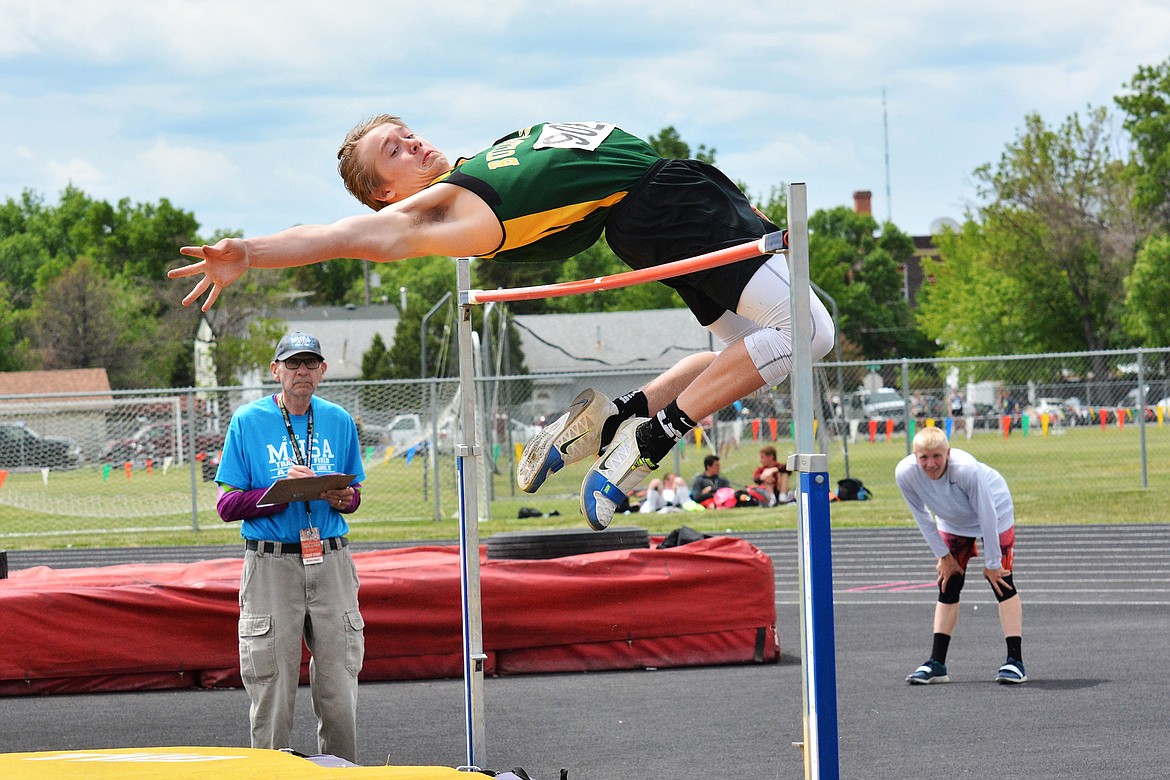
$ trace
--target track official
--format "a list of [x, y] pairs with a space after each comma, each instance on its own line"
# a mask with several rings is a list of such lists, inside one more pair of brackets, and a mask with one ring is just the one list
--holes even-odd
[[[347, 546], [348, 524], [342, 515], [354, 512], [361, 503], [360, 482], [365, 479], [356, 425], [344, 408], [313, 396], [327, 369], [318, 339], [304, 333], [290, 333], [279, 342], [269, 369], [281, 391], [238, 408], [232, 417], [216, 479], [219, 486], [217, 509], [224, 522], [240, 521], [246, 548], [240, 590], [239, 644], [242, 679], [250, 697], [251, 747], [272, 749], [291, 748], [294, 708], [304, 644], [310, 652], [309, 675], [312, 704], [318, 722], [316, 751], [357, 762], [356, 709], [358, 677], [364, 657], [364, 624], [358, 605], [358, 576]], [[328, 473], [355, 474], [350, 486], [326, 491], [313, 500], [262, 506], [258, 504], [268, 488], [279, 479], [308, 477]]]

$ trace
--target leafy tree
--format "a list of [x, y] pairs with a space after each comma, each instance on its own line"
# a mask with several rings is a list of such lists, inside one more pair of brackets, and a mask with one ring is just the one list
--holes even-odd
[[362, 372], [360, 377], [364, 380], [392, 379], [389, 355], [384, 341], [380, 333], [375, 333], [372, 339], [370, 347], [362, 357], [361, 362]]
[[816, 211], [809, 219], [810, 279], [836, 302], [838, 310], [838, 328], [850, 357], [880, 359], [901, 356], [925, 356], [931, 354], [931, 346], [915, 325], [902, 290], [902, 278], [898, 265], [907, 263], [914, 253], [913, 240], [888, 222], [879, 235], [877, 221], [869, 214], [861, 214], [843, 206], [832, 209]]
[[[1075, 349], [1096, 351], [1126, 345], [1121, 324], [1123, 299], [1117, 293], [1130, 269], [1144, 229], [1133, 207], [1127, 165], [1113, 156], [1107, 112], [1097, 108], [1084, 122], [1075, 114], [1056, 130], [1046, 125], [1038, 115], [1028, 115], [1023, 132], [1006, 148], [997, 165], [986, 164], [975, 171], [980, 196], [987, 202], [979, 211], [980, 229], [966, 229], [939, 247], [943, 263], [965, 263], [963, 275], [944, 275], [935, 283], [936, 288], [961, 278], [976, 289], [1001, 291], [1024, 314], [997, 345], [986, 338], [1001, 328], [994, 321], [999, 304], [984, 297], [978, 306], [962, 305], [962, 291], [929, 291], [924, 316], [929, 336], [942, 339], [942, 323], [953, 321], [950, 333], [974, 334], [983, 328], [985, 352], [1057, 351]], [[946, 341], [947, 353], [971, 353], [972, 345]], [[1093, 369], [1099, 373], [1107, 368], [1101, 361]]]
[[311, 305], [342, 305], [348, 303], [359, 304], [364, 302], [364, 281], [368, 262], [355, 259], [335, 259], [327, 262], [287, 269], [283, 271], [291, 289], [308, 292], [307, 303]]
[[114, 385], [123, 382], [137, 371], [146, 343], [138, 341], [135, 334], [113, 325], [134, 317], [140, 300], [132, 286], [106, 276], [94, 261], [87, 257], [81, 257], [63, 270], [61, 274], [47, 283], [28, 312], [30, 348], [39, 357], [40, 365], [47, 369], [106, 368]]
[[[28, 190], [0, 205], [0, 282], [8, 282], [12, 322], [24, 329], [19, 346], [5, 361], [12, 370], [49, 367], [46, 361], [60, 360], [66, 349], [48, 339], [55, 326], [42, 296], [57, 296], [56, 303], [68, 303], [68, 311], [84, 311], [99, 299], [105, 285], [118, 295], [118, 315], [105, 323], [104, 340], [119, 344], [124, 354], [114, 355], [108, 368], [115, 387], [170, 385], [176, 378], [189, 378], [192, 372], [191, 339], [198, 317], [175, 301], [170, 283], [166, 283], [162, 272], [178, 259], [178, 247], [194, 242], [198, 225], [191, 214], [175, 208], [164, 199], [157, 204], [132, 204], [126, 199], [115, 206], [93, 199], [72, 185], [64, 188], [56, 205], [46, 205], [42, 197]], [[60, 301], [64, 293], [99, 296], [90, 300]], [[75, 265], [83, 257], [89, 265]]]
[[[238, 382], [240, 374], [257, 368], [264, 377], [273, 355], [273, 347], [285, 334], [288, 328], [282, 320], [256, 313], [251, 316], [241, 314], [238, 309], [226, 319], [232, 321], [232, 327], [214, 336], [213, 354], [216, 370], [216, 383], [222, 387]], [[217, 325], [223, 325], [225, 321], [216, 316]], [[211, 312], [216, 312], [222, 302], [222, 298]]]
[[1128, 115], [1123, 125], [1135, 143], [1137, 159], [1135, 197], [1139, 207], [1152, 216], [1164, 227], [1170, 226], [1170, 58], [1157, 66], [1142, 66], [1128, 85], [1130, 93], [1115, 97], [1115, 103]]
[[112, 266], [128, 276], [147, 279], [164, 279], [166, 271], [174, 265], [180, 247], [191, 244], [195, 241], [199, 225], [192, 213], [175, 208], [165, 197], [154, 203], [131, 204], [127, 198], [119, 201], [113, 220], [113, 233], [105, 244], [108, 254], [105, 258]]
[[25, 189], [19, 201], [8, 199], [0, 208], [0, 281], [8, 281], [17, 295], [13, 302], [20, 308], [27, 308], [31, 302], [31, 296], [39, 268], [49, 260], [52, 254], [41, 236], [47, 230], [35, 226], [45, 221], [46, 210], [42, 199], [34, 192]]
[[10, 371], [19, 370], [20, 366], [17, 354], [17, 347], [19, 336], [19, 313], [12, 303], [13, 296], [11, 286], [7, 283], [0, 280], [0, 371]]
[[1130, 331], [1146, 346], [1164, 346], [1170, 344], [1170, 234], [1149, 238], [1139, 253], [1133, 269], [1126, 281], [1127, 324]]
[[925, 262], [923, 271], [934, 280], [919, 291], [917, 318], [925, 332], [943, 344], [945, 353], [954, 356], [966, 356], [1041, 351], [1031, 340], [1036, 330], [1032, 311], [1019, 304], [1020, 297], [1027, 294], [1027, 283], [989, 263], [988, 258], [995, 252], [988, 244], [1000, 235], [990, 234], [973, 221], [967, 221], [958, 234], [949, 231], [935, 238], [942, 260]]
[[[430, 302], [412, 290], [408, 290], [406, 310], [401, 312], [393, 344], [378, 363], [383, 368], [384, 378], [407, 379], [419, 378], [423, 375], [420, 363], [422, 317], [443, 298]], [[458, 375], [458, 363], [443, 356], [457, 354], [457, 333], [454, 318], [449, 318], [440, 308], [428, 323], [426, 336], [428, 356], [427, 376], [449, 377]], [[501, 370], [511, 374], [527, 373], [518, 333], [513, 325], [507, 322], [507, 343], [502, 354], [507, 355], [506, 368], [501, 365]], [[487, 306], [473, 306], [472, 310], [472, 329], [481, 334]], [[491, 307], [493, 312], [490, 318], [493, 334], [498, 334], [499, 307]], [[500, 345], [492, 340], [493, 356], [499, 355]], [[455, 301], [453, 296], [445, 303], [455, 313]], [[363, 358], [363, 364], [373, 350], [373, 345]], [[502, 309], [506, 318], [509, 310], [505, 304]]]
[[787, 189], [781, 186], [773, 186], [766, 200], [757, 204], [756, 207], [774, 224], [782, 228], [786, 226], [788, 214]]
[[[456, 262], [441, 255], [376, 266], [382, 284], [375, 290], [384, 301], [399, 302], [399, 289], [405, 288], [407, 303], [405, 310], [399, 312], [399, 320], [392, 345], [383, 357], [376, 358], [381, 378], [417, 378], [422, 375], [419, 363], [421, 350], [420, 331], [423, 316], [446, 297], [447, 306], [453, 306], [456, 292]], [[434, 376], [438, 358], [444, 351], [444, 339], [450, 345], [454, 330], [443, 331], [437, 324], [446, 320], [445, 314], [436, 313], [428, 322], [428, 375]], [[363, 355], [363, 371], [366, 364]], [[382, 350], [386, 349], [383, 341]]]
[[[676, 129], [672, 126], [667, 126], [657, 135], [651, 135], [646, 139], [649, 144], [661, 157], [677, 159], [691, 159], [691, 150], [689, 145], [682, 140]], [[700, 145], [693, 158], [712, 165], [715, 159], [716, 149]]]
[[[264, 370], [271, 361], [273, 345], [283, 336], [286, 328], [284, 322], [267, 315], [283, 301], [281, 282], [275, 275], [261, 274], [248, 274], [223, 292], [214, 307], [202, 315], [212, 332], [212, 354], [215, 366], [216, 383], [221, 386], [233, 385], [242, 374], [254, 369]], [[193, 341], [196, 332], [187, 333], [187, 344]]]
[[[377, 264], [373, 266], [380, 280], [380, 284], [374, 288], [374, 296], [385, 303], [398, 304], [400, 288], [406, 288], [408, 295], [408, 309], [421, 306], [423, 310], [420, 317], [446, 294], [455, 295], [457, 267], [455, 261], [446, 256], [431, 256], [386, 264]], [[473, 266], [485, 263], [491, 261], [474, 261]]]
[[115, 207], [104, 201], [95, 200], [70, 184], [62, 192], [56, 207], [46, 207], [40, 197], [26, 190], [19, 203], [9, 200], [0, 211], [0, 234], [6, 237], [25, 235], [35, 243], [44, 258], [62, 257], [70, 261], [84, 254], [88, 255], [109, 273], [142, 278], [161, 278], [169, 266], [174, 263], [179, 247], [194, 241], [198, 226], [193, 214], [175, 208], [164, 198], [157, 204], [132, 204], [125, 198]]

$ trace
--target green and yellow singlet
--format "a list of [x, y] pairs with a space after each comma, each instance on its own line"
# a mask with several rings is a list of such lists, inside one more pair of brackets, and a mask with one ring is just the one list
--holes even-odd
[[588, 248], [601, 236], [607, 211], [630, 191], [660, 157], [646, 142], [610, 124], [591, 122], [538, 124], [509, 135], [475, 156], [459, 160], [449, 174], [437, 180], [466, 188], [481, 198], [493, 209], [503, 229], [503, 241], [495, 250], [482, 256], [502, 262], [530, 262], [563, 260]]

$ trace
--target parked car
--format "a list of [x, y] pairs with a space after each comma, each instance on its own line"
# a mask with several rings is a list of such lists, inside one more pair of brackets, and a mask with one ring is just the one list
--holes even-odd
[[380, 450], [384, 450], [389, 444], [389, 434], [386, 426], [371, 424], [360, 423], [357, 425], [359, 437], [359, 444], [362, 448], [371, 447]]
[[70, 469], [79, 467], [84, 459], [81, 448], [75, 440], [69, 437], [43, 436], [22, 422], [2, 422], [0, 426], [0, 468], [9, 469], [32, 468]]
[[[108, 441], [103, 448], [102, 461], [108, 463], [119, 463], [127, 461], [143, 461], [147, 459], [161, 462], [167, 457], [178, 457], [181, 453], [176, 447], [175, 426], [174, 422], [158, 422], [147, 424], [141, 427], [130, 437]], [[217, 432], [200, 432], [195, 437], [196, 453], [216, 453], [222, 449], [225, 435]], [[182, 432], [182, 455], [187, 456], [187, 432], [184, 428]]]
[[845, 417], [851, 420], [860, 420], [864, 423], [873, 420], [878, 422], [879, 430], [883, 430], [887, 420], [893, 420], [895, 430], [901, 430], [905, 423], [905, 403], [903, 397], [897, 390], [890, 388], [883, 388], [872, 392], [865, 391], [849, 394], [846, 398]]
[[395, 417], [386, 428], [386, 443], [399, 451], [404, 451], [418, 444], [429, 440], [431, 431], [429, 424], [424, 423], [420, 415], [416, 414], [402, 414]]
[[[504, 415], [497, 415], [497, 428], [495, 434], [495, 444], [504, 444], [509, 440], [514, 444], [526, 444], [540, 431], [540, 426], [532, 424], [527, 424]], [[443, 453], [450, 453], [454, 451], [455, 444], [462, 431], [452, 421], [448, 421], [438, 430], [438, 452]], [[505, 419], [509, 429], [503, 428]], [[482, 432], [477, 435], [482, 436]]]

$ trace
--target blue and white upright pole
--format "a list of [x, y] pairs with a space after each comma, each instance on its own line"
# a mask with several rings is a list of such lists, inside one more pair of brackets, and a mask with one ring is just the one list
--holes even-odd
[[788, 188], [788, 258], [791, 284], [793, 331], [793, 363], [791, 376], [797, 453], [789, 457], [788, 468], [799, 475], [800, 491], [798, 500], [800, 592], [804, 720], [804, 759], [806, 780], [839, 780], [839, 769], [832, 572], [827, 455], [815, 453], [813, 370], [810, 347], [811, 331], [807, 205], [806, 186], [796, 182]]

